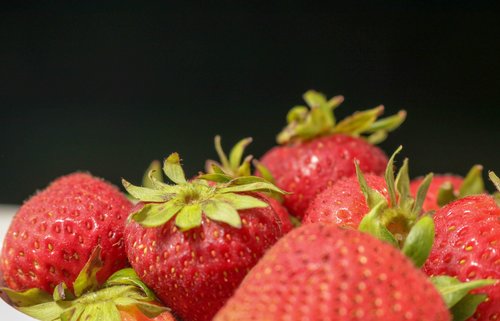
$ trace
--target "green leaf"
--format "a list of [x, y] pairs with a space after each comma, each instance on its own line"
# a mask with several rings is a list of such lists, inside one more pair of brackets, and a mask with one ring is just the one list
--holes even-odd
[[260, 162], [258, 160], [254, 159], [253, 162], [253, 164], [263, 178], [269, 182], [273, 184], [275, 184], [275, 180], [272, 174], [269, 169]]
[[[222, 193], [245, 192], [260, 192], [258, 191], [267, 192], [274, 192], [282, 194], [287, 194], [285, 192], [274, 185], [266, 181], [259, 182], [259, 181], [252, 183], [245, 183], [244, 185], [240, 185], [242, 180], [249, 177], [241, 177], [232, 181], [230, 186], [221, 188], [217, 190], [218, 193]], [[236, 180], [240, 180], [238, 182], [233, 184]]]
[[186, 231], [193, 228], [201, 225], [202, 217], [202, 212], [201, 205], [196, 203], [197, 204], [189, 204], [184, 206], [177, 215], [175, 223], [182, 231]]
[[429, 216], [424, 216], [417, 221], [417, 222], [411, 229], [405, 241], [403, 246], [402, 251], [406, 256], [410, 258], [417, 267], [422, 267], [429, 255], [434, 241], [434, 224], [433, 219]]
[[314, 90], [308, 90], [307, 92], [303, 94], [303, 98], [307, 105], [312, 108], [316, 108], [327, 104], [326, 96], [323, 94]]
[[453, 317], [453, 321], [464, 321], [472, 317], [477, 309], [478, 305], [485, 301], [487, 299], [487, 295], [481, 294], [468, 294], [463, 298], [451, 308], [451, 313]]
[[61, 321], [80, 321], [80, 318], [85, 308], [86, 307], [81, 304], [77, 304], [71, 307], [72, 308], [67, 309], [60, 315]]
[[443, 298], [448, 308], [452, 307], [465, 297], [469, 291], [480, 288], [486, 286], [495, 284], [498, 280], [486, 279], [476, 280], [462, 283], [457, 279], [453, 277], [447, 276], [437, 276], [429, 278], [436, 287]]
[[231, 181], [232, 177], [228, 176], [227, 174], [215, 173], [207, 173], [209, 174], [204, 174], [197, 177], [197, 179], [207, 180], [209, 181], [221, 183], [226, 183], [230, 181]]
[[60, 316], [66, 309], [70, 307], [70, 302], [62, 302], [58, 303], [51, 301], [53, 302], [49, 302], [38, 304], [33, 306], [29, 306], [19, 307], [18, 310], [38, 320], [47, 321], [51, 321], [58, 320]]
[[166, 176], [173, 182], [177, 184], [183, 184], [187, 182], [186, 180], [185, 175], [180, 163], [180, 158], [178, 153], [173, 153], [168, 157], [166, 158], [164, 164], [163, 169], [165, 173]]
[[227, 203], [222, 201], [209, 201], [203, 204], [203, 211], [208, 218], [212, 220], [226, 223], [233, 227], [240, 228], [241, 226], [241, 219], [238, 212], [234, 207]]
[[179, 200], [175, 198], [167, 202], [158, 204], [156, 203], [150, 203], [143, 206], [139, 211], [135, 213], [131, 216], [133, 220], [137, 222], [141, 225], [145, 227], [155, 227], [160, 226], [164, 224], [169, 221], [172, 217], [178, 213], [184, 205], [179, 202]]
[[356, 112], [343, 120], [336, 125], [333, 130], [334, 133], [340, 133], [349, 134], [354, 136], [358, 136], [362, 133], [369, 129], [376, 120], [379, 115], [383, 112], [383, 106], [379, 106], [372, 109]]
[[489, 171], [489, 177], [490, 179], [493, 183], [498, 191], [500, 192], [500, 179], [493, 171]]
[[400, 169], [397, 175], [395, 182], [396, 190], [399, 195], [399, 204], [401, 208], [405, 211], [410, 211], [414, 203], [413, 199], [410, 196], [410, 182], [408, 166], [408, 160], [407, 158], [403, 160], [403, 164]]
[[159, 190], [142, 187], [136, 186], [132, 184], [124, 179], [122, 179], [122, 184], [129, 194], [130, 194], [135, 198], [142, 201], [147, 202], [162, 202], [166, 201], [172, 197], [172, 195]]
[[11, 301], [14, 306], [22, 307], [35, 305], [37, 304], [44, 303], [52, 301], [52, 295], [40, 289], [36, 288], [29, 289], [24, 291], [15, 291], [9, 288], [3, 287], [0, 290], [0, 291], [6, 294]]
[[359, 231], [367, 233], [381, 240], [389, 243], [398, 248], [398, 243], [392, 234], [382, 223], [380, 219], [381, 214], [383, 210], [386, 206], [385, 200], [380, 202], [371, 209], [370, 212], [365, 215], [361, 221], [358, 228]]
[[293, 124], [297, 122], [301, 121], [305, 119], [309, 112], [309, 109], [305, 106], [299, 105], [301, 106], [294, 106], [287, 114], [287, 123], [289, 124]]
[[232, 193], [226, 193], [222, 194], [218, 194], [213, 197], [216, 199], [227, 203], [237, 210], [241, 210], [245, 209], [256, 208], [268, 207], [269, 204], [255, 197], [240, 194]]
[[398, 128], [405, 121], [407, 114], [405, 110], [400, 110], [397, 114], [378, 120], [371, 125], [367, 131], [368, 132], [374, 133], [382, 131], [385, 132], [392, 131]]
[[358, 161], [356, 159], [355, 163], [356, 173], [359, 184], [367, 202], [368, 207], [371, 208], [375, 207], [375, 206], [381, 202], [384, 202], [386, 206], [388, 206], [387, 201], [384, 196], [382, 196], [379, 192], [375, 190], [370, 188], [367, 183], [361, 170], [360, 169]]
[[147, 169], [143, 176], [142, 183], [143, 186], [147, 188], [155, 188], [156, 185], [154, 180], [158, 181], [159, 182], [163, 182], [162, 170], [160, 161], [156, 160], [153, 160]]
[[454, 192], [454, 188], [451, 182], [447, 181], [442, 184], [439, 188], [437, 198], [437, 204], [441, 207], [453, 201], [457, 198]]
[[85, 265], [77, 277], [73, 284], [74, 294], [78, 297], [87, 292], [91, 291], [95, 291], [99, 286], [96, 276], [97, 272], [103, 267], [103, 263], [100, 257], [101, 255], [101, 246], [97, 245], [94, 249]]
[[92, 321], [100, 321], [104, 320], [109, 321], [121, 321], [121, 316], [115, 304], [111, 301], [104, 301], [96, 304], [88, 305], [84, 310], [79, 320]]
[[229, 157], [230, 168], [235, 172], [237, 171], [241, 163], [241, 162], [245, 148], [252, 142], [252, 138], [248, 137], [241, 140], [234, 146], [230, 152]]
[[140, 289], [144, 294], [144, 299], [148, 301], [156, 300], [156, 297], [152, 290], [147, 287], [138, 276], [133, 268], [125, 268], [116, 272], [108, 278], [104, 285], [106, 287], [118, 286], [125, 285], [131, 285], [136, 287]]
[[59, 284], [54, 288], [53, 295], [53, 301], [57, 302], [59, 301], [68, 300], [73, 300], [76, 298], [75, 297], [68, 288], [66, 284], [64, 282]]
[[385, 178], [390, 198], [391, 206], [395, 208], [397, 204], [396, 191], [394, 175], [394, 160], [396, 155], [402, 150], [402, 146], [399, 146], [391, 156], [388, 162], [385, 173]]
[[483, 167], [480, 165], [474, 165], [470, 170], [464, 179], [459, 191], [459, 197], [462, 198], [466, 196], [480, 194], [484, 193], [485, 189], [484, 182], [482, 176], [482, 171]]
[[428, 176], [427, 174], [418, 188], [415, 202], [414, 206], [412, 210], [412, 213], [417, 216], [421, 214], [423, 204], [425, 200], [428, 189], [433, 178], [433, 173], [429, 173]]
[[146, 316], [149, 318], [154, 318], [161, 314], [172, 310], [167, 307], [159, 305], [141, 301], [136, 304], [136, 305], [139, 310]]
[[222, 167], [227, 169], [230, 168], [230, 164], [225, 153], [224, 152], [221, 143], [221, 139], [220, 135], [216, 135], [214, 139], [214, 143], [216, 151], [220, 160], [222, 164]]
[[371, 144], [374, 145], [378, 144], [384, 141], [388, 136], [388, 132], [381, 130], [373, 133], [366, 137], [365, 138], [366, 141]]

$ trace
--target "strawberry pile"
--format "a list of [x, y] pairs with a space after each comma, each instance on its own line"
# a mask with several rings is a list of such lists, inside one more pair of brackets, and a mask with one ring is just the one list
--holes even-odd
[[[364, 320], [487, 321], [500, 319], [500, 197], [485, 190], [481, 165], [475, 165], [465, 177], [453, 174], [432, 174], [411, 179], [408, 158], [396, 167], [400, 147], [389, 156], [376, 145], [405, 121], [406, 111], [379, 120], [383, 106], [355, 113], [338, 122], [333, 112], [344, 100], [340, 95], [329, 99], [314, 90], [304, 93], [305, 106], [296, 106], [287, 115], [288, 124], [277, 136], [278, 144], [258, 159], [244, 155], [251, 138], [242, 139], [226, 154], [222, 149], [220, 135], [214, 139], [219, 160], [207, 160], [203, 171], [187, 179], [177, 153], [170, 154], [163, 162], [153, 161], [138, 186], [122, 178], [123, 191], [103, 179], [84, 172], [71, 173], [58, 178], [26, 201], [14, 216], [3, 243], [0, 260], [1, 292], [4, 299], [21, 312], [42, 321], [146, 320], [167, 321], [289, 321]], [[489, 178], [500, 192], [500, 179], [491, 171]]]

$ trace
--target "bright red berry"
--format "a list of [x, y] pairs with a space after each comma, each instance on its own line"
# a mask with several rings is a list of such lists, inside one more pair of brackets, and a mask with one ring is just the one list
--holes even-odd
[[[429, 275], [445, 275], [455, 276], [462, 281], [467, 281], [479, 279], [500, 279], [500, 209], [491, 195], [476, 195], [466, 197], [455, 201], [436, 211], [434, 215], [435, 227], [435, 242], [429, 257], [423, 269]], [[488, 296], [487, 300], [479, 305], [475, 314], [470, 320], [485, 321], [500, 319], [500, 284], [496, 284], [485, 288], [480, 291]]]
[[450, 320], [450, 316], [440, 295], [422, 272], [414, 267], [412, 263], [394, 247], [371, 236], [355, 230], [340, 228], [333, 224], [315, 223], [302, 226], [291, 231], [273, 246], [250, 272], [234, 295], [215, 317], [213, 321], [255, 321], [268, 320], [279, 321], [283, 320], [292, 321], [362, 320], [371, 321], [379, 320], [390, 321], [413, 320], [440, 321]]
[[[233, 293], [249, 270], [254, 266], [267, 249], [275, 243], [283, 234], [282, 221], [273, 208], [259, 192], [268, 191], [281, 192], [278, 188], [261, 178], [247, 176], [233, 179], [222, 173], [216, 175], [208, 174], [187, 182], [176, 154], [172, 154], [165, 162], [164, 168], [165, 174], [178, 185], [169, 185], [156, 181], [156, 188], [152, 189], [134, 186], [127, 182], [123, 182], [128, 191], [143, 202], [133, 211], [132, 220], [126, 227], [126, 244], [129, 260], [143, 281], [154, 290], [160, 299], [184, 320], [195, 321], [209, 321]], [[210, 178], [226, 183], [209, 183], [205, 179]]]
[[[378, 116], [383, 110], [382, 106], [369, 110], [356, 113], [337, 124], [332, 112], [344, 99], [339, 95], [329, 100], [322, 94], [313, 91], [309, 91], [304, 94], [304, 98], [310, 108], [299, 106], [292, 109], [288, 115], [288, 125], [278, 136], [278, 143], [283, 145], [274, 147], [266, 153], [261, 159], [262, 164], [267, 167], [275, 179], [276, 185], [291, 194], [284, 196], [284, 204], [295, 217], [302, 218], [309, 204], [316, 195], [324, 189], [343, 177], [355, 175], [354, 160], [357, 159], [362, 170], [367, 173], [381, 174], [384, 170], [387, 163], [387, 158], [383, 151], [371, 144], [381, 141], [389, 131], [398, 127], [406, 117], [403, 111], [392, 117], [377, 121]], [[363, 133], [371, 134], [367, 137], [361, 137]]]
[[33, 196], [23, 204], [13, 219], [5, 238], [3, 246], [1, 264], [6, 285], [14, 290], [22, 290], [30, 288], [37, 288], [51, 292], [56, 285], [63, 282], [71, 286], [95, 247], [99, 244], [103, 250], [103, 266], [98, 275], [100, 283], [114, 272], [127, 265], [123, 234], [124, 225], [132, 204], [116, 187], [105, 181], [85, 173], [74, 173], [55, 180], [47, 188]]
[[[334, 223], [341, 226], [347, 226], [356, 229], [363, 218], [370, 210], [365, 197], [362, 191], [358, 180], [356, 176], [351, 176], [342, 178], [318, 194], [310, 204], [303, 219], [303, 224], [318, 222], [325, 222]], [[371, 174], [367, 174], [364, 176], [369, 187], [377, 191], [389, 201], [389, 196], [386, 183], [384, 177]]]

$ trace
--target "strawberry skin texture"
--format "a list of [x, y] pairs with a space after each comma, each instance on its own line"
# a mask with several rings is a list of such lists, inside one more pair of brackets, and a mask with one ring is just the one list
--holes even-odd
[[[364, 216], [370, 211], [356, 176], [344, 177], [318, 194], [308, 207], [303, 222], [305, 224], [317, 222], [326, 222], [349, 227], [356, 229]], [[384, 177], [370, 174], [366, 174], [365, 178], [369, 187], [379, 192], [388, 199], [389, 198], [386, 183]]]
[[292, 194], [285, 195], [284, 204], [292, 215], [302, 219], [309, 204], [315, 196], [325, 188], [343, 177], [355, 175], [354, 159], [358, 159], [362, 172], [367, 173], [382, 174], [387, 164], [388, 158], [381, 149], [368, 143], [363, 139], [340, 134], [334, 134], [304, 142], [274, 147], [265, 154], [261, 160], [262, 164], [268, 168], [274, 177], [277, 186]]
[[412, 263], [395, 248], [368, 235], [355, 230], [343, 229], [333, 224], [315, 223], [294, 229], [269, 250], [244, 280], [234, 295], [215, 317], [213, 321], [255, 321], [259, 320], [292, 321], [375, 320], [394, 321], [409, 320], [442, 321], [451, 319], [444, 303], [439, 294], [421, 271], [415, 268]]
[[[476, 195], [467, 197], [452, 202], [435, 212], [434, 217], [436, 231], [434, 244], [429, 258], [423, 268], [424, 272], [430, 275], [440, 275], [445, 274], [456, 277], [462, 281], [491, 278], [500, 280], [500, 209], [490, 195]], [[488, 295], [488, 300], [479, 305], [475, 315], [468, 320], [495, 320], [500, 319], [500, 283], [480, 289], [476, 293], [484, 293]]]
[[[267, 249], [273, 245], [283, 234], [282, 223], [280, 219], [270, 206], [263, 208], [256, 208], [238, 211], [243, 224], [239, 230], [224, 223], [219, 223], [209, 220], [203, 213], [201, 226], [182, 232], [175, 226], [175, 220], [169, 221], [161, 227], [145, 228], [133, 221], [127, 225], [125, 232], [127, 254], [131, 264], [141, 278], [157, 295], [164, 304], [172, 309], [184, 321], [209, 321], [233, 293], [249, 270], [254, 266]], [[255, 192], [254, 196], [265, 200]]]
[[[440, 187], [444, 184], [448, 182], [452, 184], [454, 192], [458, 193], [458, 191], [463, 182], [463, 177], [458, 176], [454, 175], [435, 175], [431, 183], [422, 207], [424, 211], [438, 210], [440, 207], [437, 202], [438, 194]], [[410, 193], [414, 196], [416, 195], [418, 188], [423, 181], [423, 177], [413, 179], [410, 183]]]
[[22, 290], [30, 288], [38, 288], [51, 292], [56, 285], [63, 282], [71, 286], [96, 245], [100, 244], [103, 250], [102, 258], [104, 265], [97, 275], [99, 281], [103, 282], [115, 271], [127, 266], [127, 259], [124, 247], [123, 231], [126, 219], [132, 205], [116, 187], [105, 181], [85, 173], [74, 173], [56, 179], [44, 190], [39, 192], [24, 203], [16, 214], [12, 221], [3, 244], [1, 264], [6, 285], [15, 290]]

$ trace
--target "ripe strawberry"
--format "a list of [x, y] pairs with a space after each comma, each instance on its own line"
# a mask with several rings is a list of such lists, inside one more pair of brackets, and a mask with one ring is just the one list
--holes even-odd
[[[426, 211], [436, 210], [454, 200], [470, 195], [479, 194], [484, 193], [484, 184], [482, 178], [482, 166], [478, 165], [474, 165], [465, 178], [457, 175], [449, 174], [435, 175], [431, 183], [422, 208]], [[410, 190], [412, 195], [415, 195], [417, 190], [423, 179], [419, 177], [420, 178], [413, 179], [410, 184]]]
[[[436, 211], [434, 216], [436, 231], [435, 236], [435, 242], [429, 257], [423, 269], [429, 275], [440, 275], [445, 274], [456, 276], [459, 280], [466, 281], [482, 278], [500, 279], [500, 209], [492, 197], [485, 194], [481, 195], [468, 196], [453, 202]], [[488, 299], [479, 305], [475, 315], [470, 320], [481, 321], [500, 319], [500, 283], [486, 288], [482, 292], [486, 293]]]
[[44, 190], [36, 194], [23, 204], [13, 219], [5, 238], [3, 246], [1, 264], [6, 285], [14, 290], [22, 290], [36, 288], [51, 292], [57, 284], [64, 282], [71, 286], [93, 250], [99, 244], [102, 248], [104, 265], [97, 276], [100, 282], [107, 279], [111, 274], [127, 265], [127, 257], [124, 249], [123, 230], [131, 204], [117, 188], [101, 179], [86, 173], [75, 173], [61, 177], [54, 181]]
[[[213, 160], [207, 160], [206, 165], [206, 173], [222, 173], [231, 178], [251, 176], [251, 164], [253, 156], [249, 155], [242, 160], [245, 148], [252, 142], [252, 138], [246, 138], [241, 140], [231, 149], [229, 159], [226, 154], [225, 154], [221, 145], [221, 140], [220, 136], [216, 136], [214, 140], [215, 147], [221, 163]], [[282, 197], [278, 194], [273, 194], [269, 195], [264, 193], [259, 193], [280, 217], [282, 224], [283, 234], [288, 233], [293, 227], [287, 208], [282, 203]], [[263, 175], [265, 179], [274, 184], [274, 179], [258, 161], [254, 160], [255, 166], [260, 169], [260, 172], [268, 175]]]
[[10, 289], [2, 289], [7, 295], [13, 305], [22, 312], [39, 320], [46, 321], [60, 320], [91, 321], [107, 320], [112, 321], [176, 321], [168, 308], [161, 306], [158, 302], [154, 294], [139, 278], [134, 270], [130, 268], [119, 270], [109, 277], [104, 284], [100, 284], [95, 275], [104, 267], [101, 258], [101, 246], [96, 246], [89, 259], [71, 286], [73, 290], [69, 290], [67, 284], [63, 282], [56, 286], [52, 295], [40, 289], [32, 289], [25, 291], [14, 291]]
[[[292, 215], [302, 219], [309, 204], [315, 196], [325, 188], [343, 177], [354, 175], [355, 171], [353, 161], [357, 159], [363, 172], [378, 174], [382, 173], [387, 163], [387, 157], [381, 149], [371, 144], [379, 142], [385, 138], [388, 131], [394, 130], [404, 121], [406, 113], [402, 111], [391, 117], [377, 121], [377, 117], [383, 112], [383, 105], [363, 112], [358, 112], [337, 124], [332, 112], [343, 101], [343, 97], [337, 96], [327, 100], [325, 96], [315, 91], [309, 91], [304, 94], [304, 99], [310, 107], [300, 106], [294, 107], [288, 114], [288, 126], [278, 135], [277, 140], [281, 146], [277, 146], [268, 151], [261, 159], [262, 164], [266, 166], [275, 178], [277, 186], [292, 193], [284, 196], [284, 204]], [[371, 134], [363, 138], [362, 134]]]
[[[323, 222], [334, 223], [341, 226], [357, 229], [364, 216], [370, 211], [365, 196], [362, 191], [358, 180], [356, 176], [351, 176], [342, 178], [318, 194], [312, 201], [307, 209], [302, 223], [305, 224], [316, 222]], [[365, 174], [365, 180], [370, 188], [377, 191], [389, 201], [389, 195], [384, 177], [371, 174]]]
[[[163, 169], [167, 177], [178, 185], [168, 185], [160, 182], [150, 175], [155, 185], [155, 189], [134, 186], [124, 180], [124, 185], [129, 193], [141, 201], [130, 217], [134, 219], [126, 227], [126, 248], [129, 259], [133, 267], [144, 282], [153, 289], [160, 299], [184, 320], [195, 321], [204, 321], [211, 320], [213, 316], [233, 293], [249, 270], [253, 267], [266, 250], [278, 240], [283, 234], [281, 221], [273, 209], [259, 193], [268, 191], [281, 192], [278, 188], [261, 178], [245, 176], [233, 179], [222, 173], [210, 174], [188, 181], [180, 165], [179, 155], [174, 153], [165, 160]], [[206, 182], [209, 177], [221, 182], [216, 184]]]
[[281, 239], [264, 256], [246, 277], [234, 295], [215, 317], [213, 321], [255, 321], [259, 320], [288, 321], [308, 320], [312, 321], [343, 320], [382, 320], [387, 321], [414, 320], [439, 321], [450, 320], [450, 315], [442, 298], [423, 273], [414, 267], [412, 263], [395, 248], [368, 235], [354, 230], [340, 228], [333, 224], [315, 223], [296, 228]]
[[432, 174], [427, 175], [419, 187], [417, 200], [413, 199], [409, 194], [409, 184], [408, 159], [405, 160], [396, 178], [394, 176], [394, 157], [401, 150], [400, 146], [391, 157], [388, 163], [384, 177], [370, 174], [363, 175], [357, 163], [355, 164], [357, 175], [343, 179], [322, 191], [311, 203], [303, 220], [304, 224], [316, 222], [328, 222], [357, 229], [363, 221], [376, 220], [381, 223], [381, 228], [386, 229], [395, 236], [394, 244], [403, 245], [405, 239], [413, 226], [421, 219], [422, 205], [428, 187], [432, 178]]

